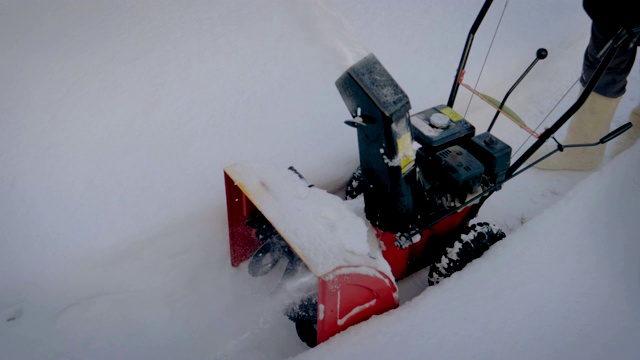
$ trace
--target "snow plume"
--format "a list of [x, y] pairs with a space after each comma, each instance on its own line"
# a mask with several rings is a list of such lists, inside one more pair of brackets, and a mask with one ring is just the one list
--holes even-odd
[[300, 19], [302, 26], [306, 29], [311, 40], [322, 44], [333, 51], [341, 61], [340, 66], [345, 68], [350, 66], [365, 56], [369, 53], [363, 45], [350, 23], [337, 11], [331, 8], [322, 0], [305, 1], [301, 0], [294, 0], [292, 7], [297, 18]]

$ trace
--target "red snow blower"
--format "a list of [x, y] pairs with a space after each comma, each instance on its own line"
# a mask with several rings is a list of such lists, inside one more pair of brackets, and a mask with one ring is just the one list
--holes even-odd
[[[547, 55], [544, 49], [538, 50], [535, 59], [501, 102], [478, 92], [463, 83], [462, 76], [475, 33], [493, 1], [486, 0], [469, 33], [447, 104], [411, 114], [409, 98], [374, 55], [370, 54], [352, 66], [335, 82], [352, 118], [345, 122], [357, 130], [360, 165], [348, 182], [346, 200], [309, 184], [294, 168], [280, 169], [257, 163], [238, 163], [224, 168], [229, 226], [231, 265], [238, 266], [249, 259], [248, 272], [255, 277], [266, 274], [282, 260], [287, 260], [284, 277], [310, 280], [297, 282], [306, 284], [284, 312], [294, 322], [300, 339], [312, 347], [323, 342], [346, 328], [399, 306], [397, 281], [419, 270], [428, 271], [429, 285], [436, 284], [481, 255], [493, 244], [505, 237], [503, 231], [488, 223], [470, 223], [486, 200], [506, 182], [558, 151], [571, 147], [596, 146], [607, 142], [630, 128], [631, 124], [625, 124], [593, 144], [559, 145], [556, 150], [518, 170], [583, 104], [620, 46], [629, 35], [621, 30], [603, 55], [601, 64], [578, 99], [549, 129], [539, 134], [528, 128], [516, 114], [505, 105], [506, 98], [535, 64]], [[488, 131], [477, 134], [474, 126], [452, 108], [460, 85], [468, 88], [498, 110]], [[489, 132], [499, 114], [505, 115], [538, 139], [511, 165], [511, 147]]]

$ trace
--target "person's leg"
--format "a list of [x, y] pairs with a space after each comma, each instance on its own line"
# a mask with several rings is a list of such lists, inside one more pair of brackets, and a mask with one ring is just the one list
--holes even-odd
[[[596, 142], [609, 131], [610, 125], [621, 98], [610, 98], [594, 93], [589, 96], [584, 104], [576, 113], [570, 121], [566, 136], [562, 142], [563, 145], [590, 143]], [[576, 170], [580, 171], [593, 170], [600, 165], [604, 156], [605, 145], [591, 147], [577, 148], [567, 148], [563, 152], [555, 154], [535, 166], [538, 168], [549, 170]], [[556, 146], [548, 143], [541, 150], [538, 155], [534, 155], [534, 159], [546, 154]]]
[[[633, 66], [636, 54], [636, 48], [622, 46], [584, 104], [569, 122], [566, 138], [561, 142], [565, 145], [596, 142], [609, 131], [612, 120], [618, 105], [626, 88], [628, 74]], [[556, 154], [536, 165], [538, 168], [550, 170], [593, 170], [600, 165], [604, 156], [605, 145], [595, 147], [575, 148], [566, 149], [564, 152]], [[583, 74], [580, 79], [582, 85], [585, 86], [599, 64], [598, 55], [610, 40], [603, 36], [596, 26], [592, 25], [590, 42], [585, 52], [583, 64]], [[544, 147], [531, 158], [534, 160], [549, 152], [555, 145], [549, 144]]]
[[[637, 46], [630, 46], [626, 43], [620, 46], [614, 57], [595, 87], [593, 91], [598, 94], [610, 98], [617, 98], [623, 96], [626, 90], [627, 79], [633, 67], [636, 56]], [[583, 72], [580, 81], [583, 87], [585, 86], [596, 70], [601, 61], [598, 57], [610, 40], [595, 24], [592, 24], [590, 41], [585, 51], [583, 62]]]

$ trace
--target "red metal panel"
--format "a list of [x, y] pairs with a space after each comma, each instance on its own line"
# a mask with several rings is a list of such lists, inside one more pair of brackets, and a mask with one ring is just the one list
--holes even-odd
[[375, 227], [377, 237], [381, 244], [383, 256], [390, 266], [394, 277], [397, 280], [407, 276], [407, 268], [410, 257], [410, 252], [409, 248], [403, 249], [398, 248], [395, 244], [396, 236], [391, 233], [382, 231], [376, 228]]
[[446, 235], [455, 230], [462, 225], [462, 222], [466, 217], [469, 212], [473, 206], [468, 206], [460, 211], [449, 216], [434, 225], [432, 228], [433, 233], [438, 236], [442, 236]]
[[432, 234], [432, 230], [428, 229], [422, 232], [421, 238], [418, 242], [413, 244], [409, 247], [410, 253], [410, 259], [409, 261], [407, 275], [409, 275], [420, 270], [424, 268], [428, 265], [425, 261], [425, 250], [427, 246], [427, 243]]
[[[394, 280], [377, 270], [365, 267], [341, 267], [320, 278], [318, 282], [318, 344], [351, 326], [368, 319], [374, 315], [381, 314], [398, 306], [398, 291]], [[384, 258], [390, 264], [395, 281], [425, 267], [425, 246], [432, 234], [443, 236], [455, 230], [462, 225], [472, 207], [468, 207], [450, 216], [435, 224], [433, 228], [425, 230], [420, 241], [411, 245], [406, 249], [400, 249], [395, 246], [396, 235], [376, 229], [376, 234], [382, 245]]]
[[385, 259], [390, 265], [395, 280], [400, 280], [409, 275], [426, 267], [427, 266], [425, 249], [431, 235], [444, 236], [458, 229], [463, 223], [472, 207], [471, 206], [451, 215], [437, 223], [430, 229], [424, 230], [419, 241], [411, 245], [405, 249], [400, 249], [395, 245], [396, 237], [394, 234], [382, 231], [376, 228], [376, 235], [381, 244], [382, 252]]
[[246, 225], [246, 221], [253, 212], [257, 211], [255, 206], [243, 192], [226, 173], [224, 173], [227, 204], [227, 210], [229, 231], [230, 251], [231, 264], [235, 267], [252, 256], [259, 247], [260, 243], [254, 236], [255, 230]]
[[318, 321], [317, 325], [318, 335], [318, 345], [334, 335], [349, 327], [366, 320], [374, 315], [381, 314], [399, 306], [398, 292], [395, 282], [380, 271], [367, 267], [341, 267], [319, 279], [318, 284]]

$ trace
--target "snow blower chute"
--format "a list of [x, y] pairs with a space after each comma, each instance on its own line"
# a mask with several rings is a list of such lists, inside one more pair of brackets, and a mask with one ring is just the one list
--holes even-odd
[[[348, 327], [399, 306], [397, 281], [419, 270], [428, 271], [429, 285], [436, 284], [481, 255], [493, 244], [506, 235], [490, 223], [470, 223], [486, 199], [506, 182], [531, 167], [536, 161], [519, 170], [532, 154], [578, 110], [608, 65], [618, 47], [629, 35], [621, 31], [603, 56], [602, 63], [579, 98], [551, 127], [541, 134], [535, 134], [504, 103], [512, 88], [501, 102], [478, 92], [500, 112], [539, 139], [511, 165], [511, 147], [487, 131], [477, 134], [474, 126], [452, 108], [459, 86], [469, 87], [462, 82], [462, 75], [473, 37], [492, 1], [486, 0], [469, 33], [448, 103], [410, 115], [410, 99], [374, 55], [370, 54], [353, 65], [335, 83], [353, 119], [345, 122], [357, 130], [360, 164], [347, 185], [347, 199], [342, 199], [310, 184], [293, 168], [281, 169], [258, 163], [238, 163], [224, 168], [229, 227], [231, 264], [237, 266], [249, 259], [248, 269], [251, 275], [260, 276], [269, 272], [281, 259], [287, 259], [285, 278], [311, 274], [311, 284], [284, 312], [295, 324], [299, 337], [310, 346], [315, 346]], [[628, 129], [631, 124], [625, 124], [593, 144], [562, 145], [539, 161], [566, 147], [595, 146], [605, 143]], [[546, 51], [539, 49], [534, 61], [516, 83], [524, 77], [537, 61], [546, 57]]]

